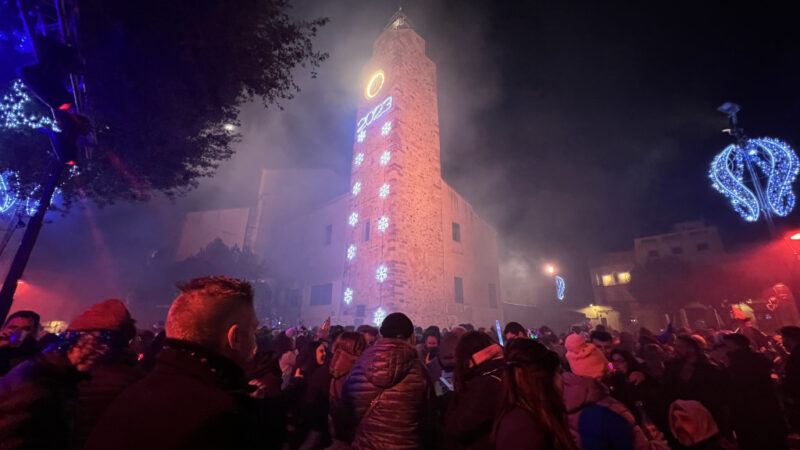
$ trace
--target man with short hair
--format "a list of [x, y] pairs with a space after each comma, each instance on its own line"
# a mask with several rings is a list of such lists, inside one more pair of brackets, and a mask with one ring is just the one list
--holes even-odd
[[528, 337], [527, 331], [520, 323], [511, 321], [507, 324], [504, 330], [503, 334], [506, 341], [516, 338], [523, 338]]
[[614, 348], [614, 344], [612, 335], [606, 331], [600, 330], [596, 330], [591, 332], [589, 337], [592, 344], [603, 352], [603, 353], [610, 362], [611, 359], [611, 352]]
[[340, 405], [332, 415], [337, 425], [337, 429], [346, 430], [345, 440], [352, 441], [353, 449], [415, 449], [428, 447], [431, 443], [431, 409], [432, 387], [423, 364], [414, 348], [414, 328], [410, 319], [402, 313], [392, 313], [385, 318], [381, 325], [380, 332], [383, 337], [365, 351], [356, 362], [343, 388]]
[[25, 310], [20, 310], [10, 315], [0, 331], [0, 376], [4, 375], [17, 365], [22, 362], [31, 358], [38, 352], [37, 343], [40, 321], [40, 317], [36, 312]]
[[86, 445], [86, 449], [197, 448], [248, 448], [278, 446], [282, 443], [281, 424], [267, 419], [264, 404], [247, 394], [253, 390], [244, 374], [245, 365], [253, 358], [256, 347], [257, 320], [253, 303], [253, 288], [249, 283], [229, 277], [203, 277], [179, 286], [181, 292], [170, 308], [166, 323], [166, 341], [152, 372], [121, 394], [110, 406], [95, 428]]

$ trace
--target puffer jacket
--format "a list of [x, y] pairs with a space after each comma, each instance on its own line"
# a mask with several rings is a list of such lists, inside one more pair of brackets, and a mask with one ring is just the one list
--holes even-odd
[[[341, 400], [334, 418], [337, 430], [344, 430], [352, 436], [352, 449], [372, 449], [393, 450], [426, 448], [430, 443], [433, 419], [431, 410], [432, 386], [423, 363], [419, 359], [415, 349], [404, 340], [388, 338], [382, 338], [365, 351], [355, 363], [343, 387]], [[349, 441], [350, 436], [338, 436]]]
[[502, 380], [504, 363], [504, 359], [492, 359], [470, 369], [465, 375], [465, 387], [463, 391], [455, 393], [448, 407], [445, 417], [445, 425], [447, 434], [457, 441], [458, 448], [469, 449], [494, 449], [494, 444], [490, 438], [497, 408], [499, 401], [502, 396]]
[[568, 415], [568, 423], [572, 434], [581, 449], [585, 450], [602, 449], [626, 449], [645, 450], [650, 447], [648, 440], [641, 428], [637, 424], [633, 415], [622, 403], [611, 397], [607, 389], [593, 378], [580, 376], [573, 373], [563, 373], [564, 389], [563, 395]]

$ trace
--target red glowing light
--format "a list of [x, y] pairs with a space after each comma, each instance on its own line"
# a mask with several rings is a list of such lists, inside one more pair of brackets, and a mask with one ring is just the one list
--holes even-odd
[[73, 160], [70, 160], [65, 163], [65, 164], [69, 166], [75, 166], [76, 164], [77, 163]]
[[69, 103], [65, 103], [61, 105], [60, 105], [58, 109], [62, 111], [67, 111], [71, 109], [72, 105]]
[[790, 240], [800, 240], [800, 232], [797, 232], [789, 237]]
[[19, 280], [17, 282], [18, 286], [24, 285], [25, 283], [25, 281], [21, 279], [17, 279]]

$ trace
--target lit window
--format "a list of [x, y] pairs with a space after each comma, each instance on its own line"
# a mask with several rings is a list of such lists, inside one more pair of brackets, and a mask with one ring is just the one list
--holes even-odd
[[387, 279], [388, 275], [388, 269], [385, 265], [381, 265], [377, 268], [376, 273], [376, 279], [377, 281], [382, 283], [383, 282]]
[[348, 222], [350, 225], [354, 227], [358, 222], [358, 214], [357, 212], [353, 212], [349, 217]]
[[364, 141], [366, 136], [366, 132], [367, 131], [363, 130], [357, 133], [357, 141], [360, 143]]
[[387, 165], [391, 158], [391, 152], [387, 150], [381, 155], [380, 160], [380, 165], [384, 166]]
[[350, 260], [354, 259], [356, 255], [357, 250], [356, 245], [352, 244], [348, 247], [347, 252], [347, 259]]
[[381, 131], [382, 136], [387, 136], [391, 130], [392, 128], [392, 126], [391, 121], [388, 121], [382, 126]]
[[354, 160], [354, 164], [357, 166], [359, 166], [363, 163], [364, 159], [364, 153], [360, 153], [358, 154], [357, 154]]
[[618, 283], [622, 284], [626, 284], [630, 282], [631, 278], [631, 276], [629, 272], [621, 272], [617, 274], [617, 279]]
[[352, 193], [355, 197], [356, 196], [360, 193], [361, 189], [361, 182], [357, 182], [353, 185], [352, 189]]
[[344, 292], [343, 299], [344, 302], [348, 305], [352, 303], [353, 297], [353, 290], [350, 288], [346, 288]]
[[381, 186], [379, 190], [379, 194], [380, 198], [384, 199], [388, 196], [390, 191], [390, 187], [388, 183], [386, 183]]
[[606, 275], [602, 275], [602, 285], [605, 286], [610, 286], [616, 284], [615, 281], [613, 274], [604, 274]]
[[377, 225], [377, 229], [381, 232], [385, 232], [388, 227], [389, 223], [389, 220], [387, 216], [383, 216], [378, 220]]

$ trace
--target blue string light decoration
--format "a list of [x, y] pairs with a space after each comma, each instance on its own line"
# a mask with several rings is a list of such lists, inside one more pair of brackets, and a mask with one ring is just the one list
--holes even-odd
[[714, 188], [729, 198], [735, 211], [747, 222], [756, 222], [762, 213], [768, 218], [772, 213], [783, 218], [793, 210], [796, 198], [791, 186], [800, 170], [800, 160], [788, 144], [772, 138], [748, 139], [746, 147], [734, 144], [728, 146], [713, 159], [709, 173]]
[[5, 174], [0, 174], [0, 214], [5, 213], [11, 209], [15, 205], [17, 201], [17, 197], [14, 192], [10, 189], [8, 182], [6, 180]]
[[32, 113], [26, 111], [26, 106], [33, 100], [25, 91], [24, 85], [22, 81], [18, 79], [13, 82], [11, 92], [0, 97], [0, 127], [11, 129], [28, 128], [37, 129], [44, 128], [56, 131], [52, 118]]
[[566, 287], [565, 280], [560, 276], [556, 275], [555, 278], [557, 296], [558, 300], [564, 300], [565, 296], [565, 291]]

